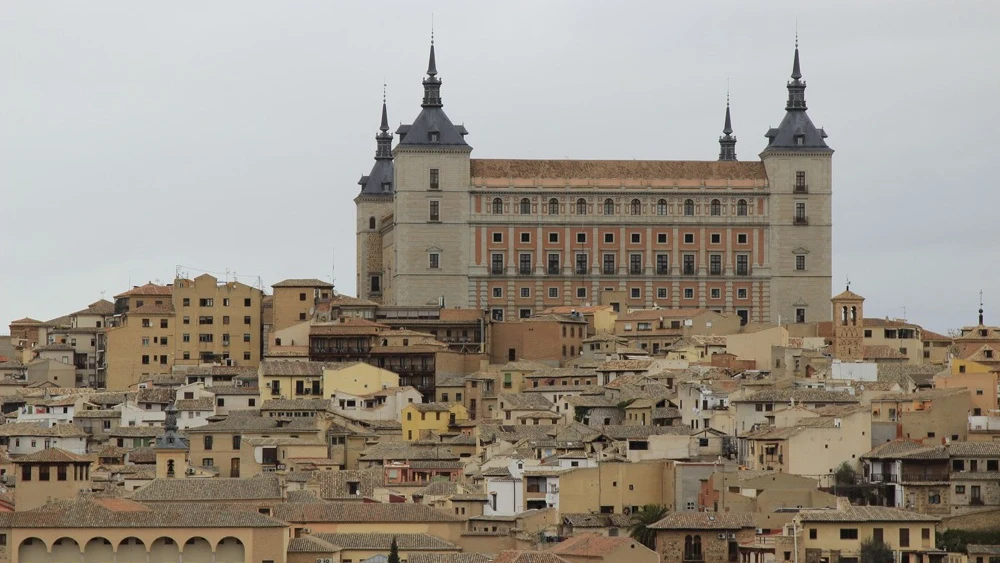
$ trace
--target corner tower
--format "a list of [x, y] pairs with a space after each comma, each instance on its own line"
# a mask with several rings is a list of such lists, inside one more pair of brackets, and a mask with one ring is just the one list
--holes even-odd
[[383, 101], [379, 131], [375, 136], [376, 142], [375, 162], [369, 174], [361, 177], [358, 183], [361, 187], [361, 193], [355, 198], [356, 208], [356, 289], [358, 297], [381, 303], [386, 292], [386, 266], [383, 250], [387, 233], [391, 227], [388, 217], [392, 212], [392, 205], [394, 194], [394, 167], [391, 147], [393, 136], [389, 131], [385, 93], [383, 91]]
[[832, 150], [826, 143], [827, 133], [815, 126], [808, 115], [805, 97], [806, 82], [802, 78], [798, 42], [796, 38], [791, 79], [787, 84], [788, 97], [785, 115], [777, 128], [770, 128], [766, 134], [769, 143], [760, 154], [768, 179], [770, 194], [770, 231], [769, 238], [771, 273], [770, 291], [772, 303], [770, 322], [782, 321], [802, 323], [831, 320], [827, 301], [832, 292]]
[[396, 132], [401, 136], [395, 150], [395, 184], [393, 254], [394, 269], [391, 273], [392, 302], [408, 304], [442, 304], [448, 307], [468, 307], [470, 303], [468, 265], [471, 261], [469, 219], [470, 155], [472, 148], [464, 141], [467, 132], [464, 126], [454, 125], [443, 110], [440, 79], [437, 71], [434, 41], [432, 36], [421, 111], [411, 125], [403, 125]]

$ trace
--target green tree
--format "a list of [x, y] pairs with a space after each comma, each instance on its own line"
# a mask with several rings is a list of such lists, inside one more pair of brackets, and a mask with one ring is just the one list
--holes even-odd
[[400, 563], [400, 559], [398, 551], [398, 547], [397, 542], [395, 537], [393, 537], [391, 542], [389, 555], [388, 556], [388, 563]]
[[655, 543], [656, 531], [650, 528], [651, 525], [662, 519], [667, 515], [668, 511], [667, 506], [656, 504], [647, 504], [640, 509], [637, 513], [633, 514], [634, 522], [629, 528], [630, 536], [647, 547], [655, 550]]
[[845, 461], [839, 465], [835, 472], [835, 480], [838, 485], [853, 485], [857, 484], [857, 472]]
[[861, 545], [860, 556], [860, 563], [894, 563], [894, 555], [890, 547], [882, 541], [876, 541], [872, 537], [863, 541]]

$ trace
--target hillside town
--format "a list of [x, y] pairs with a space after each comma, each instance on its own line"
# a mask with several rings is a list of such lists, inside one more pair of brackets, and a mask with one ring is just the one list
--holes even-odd
[[676, 162], [475, 160], [465, 140], [468, 131], [445, 116], [432, 43], [420, 114], [391, 134], [384, 103], [372, 171], [361, 178], [357, 204], [357, 296], [344, 295], [322, 278], [290, 278], [268, 285], [179, 270], [173, 282], [136, 284], [54, 319], [13, 319], [0, 345], [0, 561], [340, 563], [792, 563], [995, 563], [1000, 557], [1000, 326], [991, 324], [983, 304], [969, 308], [968, 325], [943, 335], [908, 319], [865, 316], [864, 288], [831, 282], [831, 150], [806, 113], [799, 49], [795, 48], [783, 121], [769, 132], [760, 160], [738, 162], [728, 106], [718, 161]]

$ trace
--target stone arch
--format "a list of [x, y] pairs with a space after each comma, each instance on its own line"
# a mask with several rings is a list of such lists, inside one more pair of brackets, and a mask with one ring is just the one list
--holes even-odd
[[208, 540], [200, 536], [195, 536], [188, 539], [182, 547], [183, 561], [187, 563], [212, 563], [212, 556], [213, 552], [212, 545]]
[[110, 541], [103, 537], [96, 537], [91, 539], [85, 544], [83, 561], [86, 563], [104, 563], [110, 561], [115, 561], [114, 545]]
[[46, 563], [49, 559], [48, 549], [44, 541], [36, 537], [31, 537], [23, 540], [18, 547], [18, 561], [25, 563]]
[[124, 539], [118, 544], [116, 556], [115, 562], [119, 563], [145, 563], [147, 552], [146, 546], [142, 540], [136, 537], [129, 537]]
[[231, 536], [222, 539], [217, 545], [215, 549], [215, 563], [243, 563], [245, 559], [245, 548], [243, 542], [239, 539]]
[[164, 537], [160, 537], [150, 545], [148, 563], [175, 563], [180, 560], [180, 550], [177, 544], [172, 538]]
[[79, 563], [81, 560], [81, 547], [75, 539], [68, 537], [61, 537], [53, 542], [49, 555], [49, 561], [52, 563]]

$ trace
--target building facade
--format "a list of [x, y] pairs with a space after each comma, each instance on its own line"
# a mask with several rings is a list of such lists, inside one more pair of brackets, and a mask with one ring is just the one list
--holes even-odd
[[746, 322], [810, 322], [830, 319], [832, 155], [823, 129], [815, 127], [806, 112], [805, 89], [796, 48], [784, 120], [765, 134], [769, 141], [756, 161], [737, 161], [728, 106], [719, 161], [617, 161], [472, 159], [465, 126], [455, 126], [444, 112], [432, 44], [421, 112], [411, 124], [400, 126], [394, 150], [384, 105], [373, 170], [359, 181], [363, 189], [357, 197], [357, 285], [360, 298], [395, 305], [438, 305], [484, 309], [497, 321], [555, 307], [594, 305], [613, 297], [624, 308], [702, 308], [738, 314]]

